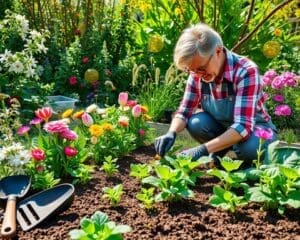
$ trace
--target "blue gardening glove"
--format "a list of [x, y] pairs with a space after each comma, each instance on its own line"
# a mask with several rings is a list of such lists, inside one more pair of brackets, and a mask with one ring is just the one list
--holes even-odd
[[200, 144], [202, 145], [196, 147], [185, 150], [179, 153], [178, 156], [188, 156], [192, 157], [192, 161], [193, 159], [194, 161], [199, 159], [200, 157], [204, 156], [208, 156], [209, 154], [207, 149], [205, 145], [204, 144]]
[[176, 132], [170, 131], [167, 134], [163, 135], [158, 138], [155, 139], [155, 149], [157, 153], [158, 154], [163, 157], [167, 151], [171, 150], [170, 149], [173, 145], [175, 141], [176, 137]]

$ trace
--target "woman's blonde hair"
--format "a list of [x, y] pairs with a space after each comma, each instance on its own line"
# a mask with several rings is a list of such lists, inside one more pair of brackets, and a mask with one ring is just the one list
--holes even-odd
[[202, 23], [200, 23], [185, 29], [182, 33], [177, 42], [174, 52], [174, 62], [177, 68], [183, 70], [188, 63], [189, 63], [190, 59], [196, 55], [200, 55], [206, 57], [213, 53], [217, 46], [223, 46], [223, 42], [221, 37], [217, 32], [207, 25]]

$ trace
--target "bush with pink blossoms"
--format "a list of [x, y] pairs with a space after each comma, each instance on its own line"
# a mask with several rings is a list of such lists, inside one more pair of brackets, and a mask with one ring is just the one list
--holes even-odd
[[297, 128], [299, 123], [300, 117], [300, 76], [292, 72], [286, 71], [287, 72], [277, 73], [274, 69], [270, 69], [264, 74], [262, 78], [264, 85], [265, 91], [268, 95], [268, 99], [266, 103], [269, 113], [272, 117], [273, 122], [279, 129], [290, 128]]
[[29, 167], [29, 173], [32, 179], [33, 188], [39, 189], [51, 187], [59, 182], [60, 178], [73, 177], [75, 182], [86, 182], [91, 178], [91, 174], [93, 167], [85, 164], [85, 161], [89, 155], [89, 150], [86, 144], [85, 137], [80, 135], [80, 131], [72, 130], [70, 126], [70, 119], [66, 118], [56, 120], [52, 120], [51, 108], [42, 108], [35, 111], [37, 118], [31, 120], [29, 124], [20, 127], [18, 133], [22, 136], [29, 135], [31, 151], [32, 162]]

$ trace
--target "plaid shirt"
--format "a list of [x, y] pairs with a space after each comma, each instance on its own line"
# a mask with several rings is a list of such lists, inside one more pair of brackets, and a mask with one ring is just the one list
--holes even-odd
[[[213, 87], [211, 93], [216, 100], [220, 100], [228, 97], [228, 92], [222, 88], [222, 84], [225, 78], [228, 82], [232, 82], [235, 93], [234, 114], [233, 119], [233, 123], [230, 127], [236, 130], [244, 139], [248, 138], [250, 133], [253, 131], [255, 123], [255, 116], [258, 111], [266, 122], [267, 122], [271, 119], [265, 108], [264, 104], [266, 97], [262, 90], [263, 87], [258, 68], [253, 62], [245, 57], [236, 54], [224, 48], [224, 50], [226, 57], [223, 74], [221, 78], [213, 83]], [[201, 91], [202, 83], [200, 78], [191, 74], [188, 78], [185, 91], [184, 96], [178, 109], [175, 116], [182, 119], [186, 122], [201, 104]]]

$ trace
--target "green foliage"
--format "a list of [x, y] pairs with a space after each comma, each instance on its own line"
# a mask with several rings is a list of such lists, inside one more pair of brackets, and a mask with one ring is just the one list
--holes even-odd
[[146, 188], [142, 188], [140, 192], [136, 195], [136, 198], [142, 202], [144, 208], [148, 209], [152, 209], [155, 202], [154, 194], [155, 188], [152, 187], [147, 189]]
[[150, 165], [144, 164], [131, 164], [130, 167], [131, 170], [129, 175], [135, 177], [140, 180], [146, 177], [148, 177], [152, 169]]
[[122, 196], [124, 192], [123, 189], [123, 185], [121, 184], [119, 184], [113, 187], [114, 188], [104, 187], [103, 190], [104, 194], [103, 194], [102, 198], [107, 198], [113, 206], [117, 206], [121, 200], [121, 196]]
[[112, 221], [109, 221], [107, 214], [100, 211], [98, 211], [93, 214], [91, 218], [84, 217], [80, 222], [81, 229], [75, 229], [70, 231], [69, 234], [70, 238], [75, 240], [87, 240], [85, 239], [94, 240], [122, 240], [123, 238], [122, 234], [126, 233], [131, 231], [131, 228], [127, 225], [116, 225], [116, 223]]
[[109, 177], [113, 175], [114, 173], [118, 172], [118, 168], [119, 166], [115, 163], [117, 162], [117, 158], [113, 159], [112, 156], [108, 156], [106, 157], [105, 158], [105, 159], [101, 168], [101, 170], [103, 170]]

